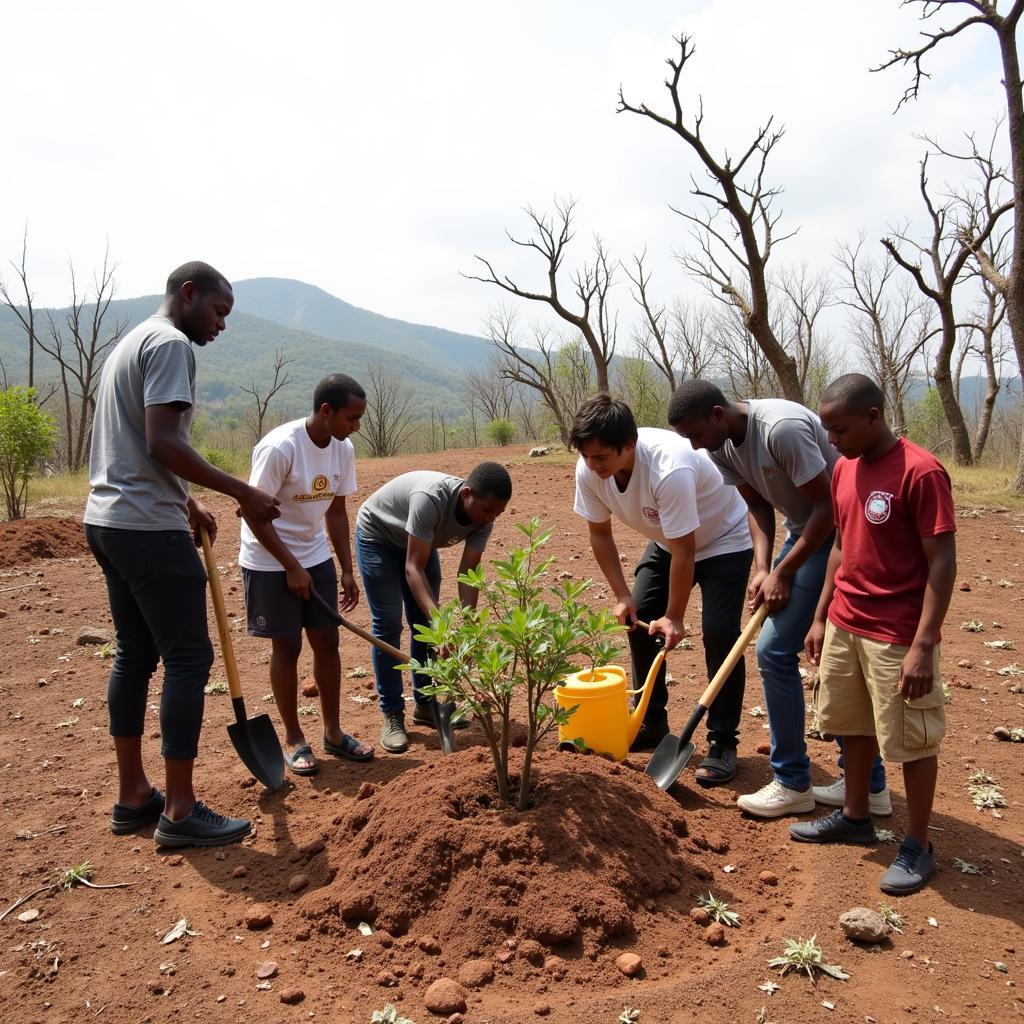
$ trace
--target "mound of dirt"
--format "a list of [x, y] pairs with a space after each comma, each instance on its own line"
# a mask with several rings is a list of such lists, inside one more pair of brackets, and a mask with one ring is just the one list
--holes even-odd
[[89, 553], [84, 536], [82, 524], [75, 519], [54, 517], [41, 517], [4, 523], [0, 528], [0, 568], [12, 568], [35, 560], [74, 557]]
[[470, 955], [512, 938], [551, 947], [568, 946], [593, 954], [615, 938], [634, 934], [634, 912], [665, 894], [697, 889], [700, 869], [684, 857], [685, 847], [702, 847], [700, 839], [686, 843], [687, 823], [680, 806], [636, 770], [598, 758], [547, 752], [535, 756], [533, 806], [525, 814], [498, 808], [489, 753], [479, 749], [459, 752], [442, 763], [413, 769], [358, 803], [341, 821], [329, 844], [335, 876], [330, 885], [302, 900], [303, 913], [327, 933], [364, 920], [393, 935], [444, 936], [446, 952]]

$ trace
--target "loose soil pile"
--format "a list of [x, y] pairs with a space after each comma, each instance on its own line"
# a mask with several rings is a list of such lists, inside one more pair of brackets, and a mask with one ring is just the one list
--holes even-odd
[[497, 808], [492, 763], [486, 751], [476, 748], [446, 758], [441, 772], [432, 764], [408, 772], [359, 802], [342, 820], [332, 844], [337, 853], [334, 882], [306, 900], [306, 912], [326, 930], [365, 920], [390, 933], [447, 936], [446, 952], [477, 956], [509, 939], [534, 940], [548, 947], [572, 946], [593, 955], [612, 939], [634, 934], [636, 910], [667, 894], [697, 891], [699, 868], [687, 861], [687, 821], [679, 805], [636, 769], [596, 758], [547, 751], [535, 759], [533, 809], [523, 813]]
[[0, 525], [0, 568], [6, 569], [16, 567], [35, 560], [77, 557], [89, 552], [84, 536], [82, 525], [74, 520], [54, 517], [41, 517], [10, 522]]

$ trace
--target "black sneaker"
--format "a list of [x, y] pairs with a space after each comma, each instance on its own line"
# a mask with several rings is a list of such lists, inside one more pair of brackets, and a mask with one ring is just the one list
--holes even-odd
[[404, 713], [400, 711], [386, 711], [384, 715], [384, 722], [381, 728], [380, 739], [382, 747], [389, 753], [402, 753], [408, 749], [409, 741], [405, 726]]
[[154, 787], [148, 800], [139, 807], [131, 807], [118, 803], [114, 805], [110, 822], [111, 832], [116, 835], [125, 835], [133, 833], [139, 829], [158, 821], [164, 809], [164, 794]]
[[198, 800], [189, 815], [177, 821], [173, 821], [164, 814], [160, 814], [158, 826], [154, 833], [154, 840], [158, 846], [173, 847], [200, 846], [205, 847], [225, 845], [243, 840], [251, 831], [250, 820], [229, 818], [214, 811]]
[[897, 857], [881, 879], [880, 888], [884, 893], [895, 896], [906, 895], [916, 892], [922, 888], [934, 872], [936, 867], [931, 842], [926, 850], [913, 838], [907, 837], [902, 841]]
[[842, 843], [866, 845], [875, 844], [877, 839], [871, 819], [859, 824], [852, 823], [844, 817], [842, 809], [838, 808], [826, 816], [814, 820], [796, 823], [789, 826], [790, 837], [798, 842], [819, 843]]
[[630, 752], [654, 750], [663, 738], [670, 733], [667, 718], [658, 717], [654, 719], [647, 719], [643, 722], [637, 735], [630, 747]]
[[[411, 718], [414, 724], [434, 728], [436, 724], [431, 706], [427, 701], [416, 701]], [[452, 729], [464, 729], [470, 726], [470, 716], [466, 715], [452, 721]]]

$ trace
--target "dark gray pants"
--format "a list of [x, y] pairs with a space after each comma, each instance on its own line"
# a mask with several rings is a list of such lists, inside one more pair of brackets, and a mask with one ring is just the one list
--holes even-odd
[[[695, 563], [694, 586], [700, 586], [702, 601], [702, 630], [707, 671], [709, 680], [725, 660], [741, 631], [741, 619], [753, 554], [752, 549], [709, 557]], [[649, 622], [665, 615], [669, 593], [670, 553], [651, 542], [634, 570], [635, 581], [632, 593], [639, 619]], [[708, 741], [730, 747], [736, 747], [745, 686], [745, 663], [741, 658], [707, 713]], [[629, 633], [634, 687], [642, 686], [659, 647], [656, 641], [643, 630], [637, 629]], [[666, 718], [668, 696], [665, 665], [658, 672], [645, 720], [654, 724]], [[695, 693], [692, 701], [694, 705], [701, 694]]]
[[85, 537], [105, 577], [116, 639], [116, 653], [108, 684], [108, 710], [112, 737], [138, 737], [143, 735], [149, 685], [159, 661], [163, 660], [164, 674], [160, 710], [162, 757], [178, 761], [196, 758], [204, 708], [204, 691], [214, 658], [206, 618], [206, 575], [190, 533], [185, 530], [135, 531], [85, 525]]

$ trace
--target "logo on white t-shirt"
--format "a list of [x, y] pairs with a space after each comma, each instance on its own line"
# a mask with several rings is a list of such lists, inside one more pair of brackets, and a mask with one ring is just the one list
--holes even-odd
[[660, 514], [658, 510], [652, 507], [646, 506], [642, 506], [642, 514], [649, 520], [656, 521], [660, 520]]
[[870, 523], [878, 525], [887, 521], [891, 513], [891, 503], [893, 496], [890, 492], [874, 491], [867, 498], [864, 510], [866, 518]]

